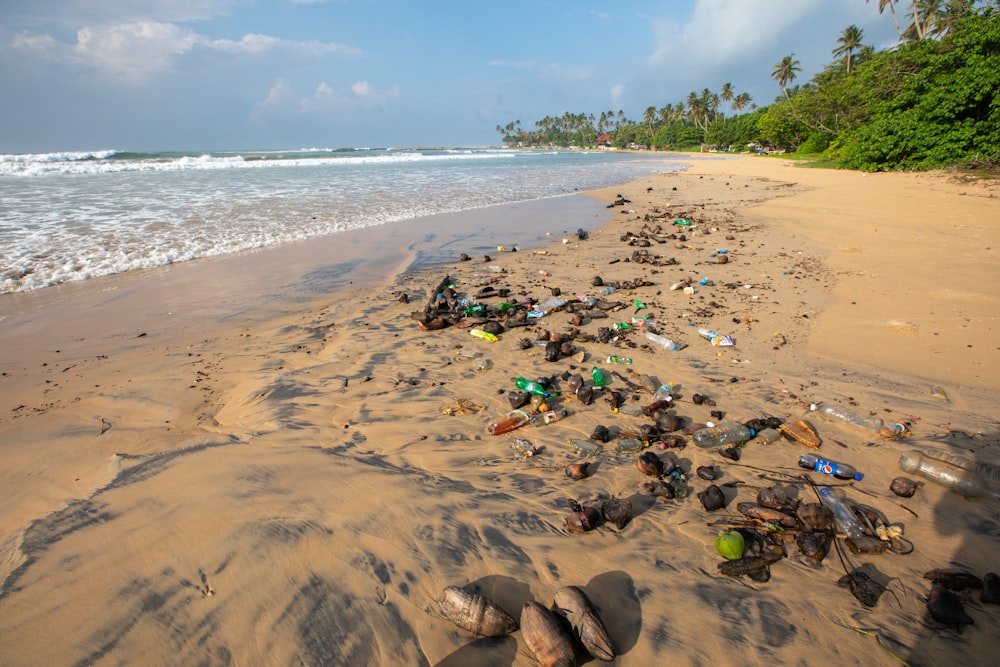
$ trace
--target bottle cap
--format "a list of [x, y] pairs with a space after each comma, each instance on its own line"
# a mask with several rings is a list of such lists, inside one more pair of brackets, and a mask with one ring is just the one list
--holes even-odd
[[863, 478], [863, 474], [861, 473], [856, 473], [854, 476], [854, 480], [857, 481], [861, 481]]

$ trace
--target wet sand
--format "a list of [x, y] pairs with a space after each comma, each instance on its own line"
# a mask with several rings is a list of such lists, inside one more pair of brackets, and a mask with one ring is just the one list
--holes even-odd
[[[973, 624], [959, 634], [927, 618], [928, 569], [961, 567], [980, 576], [995, 570], [1000, 534], [996, 499], [969, 500], [929, 483], [909, 500], [888, 491], [901, 452], [932, 446], [997, 466], [1000, 436], [995, 410], [1000, 364], [996, 254], [1000, 237], [998, 187], [942, 174], [864, 174], [802, 169], [772, 158], [692, 159], [691, 169], [592, 194], [598, 206], [574, 196], [539, 204], [529, 216], [516, 207], [431, 220], [419, 235], [393, 227], [357, 235], [3, 298], [0, 392], [0, 645], [1, 664], [534, 664], [520, 631], [504, 639], [477, 639], [441, 617], [436, 601], [445, 585], [478, 587], [516, 616], [528, 598], [549, 605], [559, 586], [581, 585], [598, 607], [624, 665], [710, 662], [898, 664], [877, 642], [911, 664], [977, 663], [1000, 647], [1000, 609], [964, 593]], [[698, 447], [647, 450], [690, 471], [688, 498], [670, 501], [645, 494], [635, 457], [608, 442], [584, 481], [568, 480], [562, 469], [579, 457], [568, 440], [588, 438], [598, 424], [627, 431], [651, 420], [612, 412], [599, 390], [593, 404], [553, 401], [569, 415], [555, 423], [492, 437], [485, 426], [508, 410], [512, 378], [588, 374], [593, 366], [620, 373], [610, 385], [638, 404], [651, 399], [627, 386], [645, 374], [679, 386], [674, 413], [688, 423], [769, 416], [810, 420], [824, 440], [819, 453], [857, 466], [866, 476], [846, 489], [849, 499], [882, 510], [916, 547], [911, 554], [844, 555], [889, 589], [869, 610], [837, 583], [846, 570], [835, 548], [820, 565], [802, 556], [793, 541], [765, 584], [720, 575], [713, 540], [724, 524], [744, 521], [736, 506], [776, 483], [809, 503], [816, 499], [795, 463], [804, 446], [788, 440], [744, 447], [739, 463]], [[651, 283], [603, 297], [631, 305], [579, 326], [576, 354], [549, 363], [538, 346], [521, 350], [520, 339], [571, 330], [570, 314], [556, 311], [532, 326], [508, 329], [492, 344], [458, 327], [423, 332], [412, 318], [447, 274], [463, 297], [491, 284], [519, 299], [597, 293], [591, 279]], [[816, 418], [807, 405], [834, 401], [911, 426], [910, 439], [890, 440]], [[621, 529], [607, 523], [584, 535], [566, 530], [570, 500], [596, 506], [612, 496], [631, 498], [635, 516]], [[589, 340], [600, 328], [634, 315], [654, 315], [661, 333], [687, 346], [671, 353], [650, 347], [636, 330], [609, 344]], [[708, 486], [693, 469], [716, 465], [728, 509], [706, 512], [696, 494]], [[529, 224], [518, 253], [495, 251], [515, 234], [495, 231], [514, 220]], [[642, 247], [621, 239], [659, 225], [677, 237]], [[735, 347], [714, 347], [695, 332], [698, 326], [733, 336]], [[535, 457], [519, 460], [510, 445], [519, 436], [541, 449]], [[478, 352], [494, 365], [482, 373], [460, 352]], [[482, 410], [447, 415], [462, 399]], [[632, 366], [607, 365], [610, 354], [633, 358]], [[669, 288], [690, 276], [694, 294]], [[714, 407], [691, 401], [696, 392], [714, 398]], [[671, 224], [680, 217], [694, 221], [690, 231]], [[630, 203], [605, 209], [621, 193]]]

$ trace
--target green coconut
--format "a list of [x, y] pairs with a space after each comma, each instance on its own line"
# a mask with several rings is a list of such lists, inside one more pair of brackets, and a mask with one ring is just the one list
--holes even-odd
[[735, 530], [730, 530], [718, 536], [714, 541], [715, 547], [722, 556], [729, 560], [736, 560], [743, 557], [744, 549], [744, 539], [742, 534]]

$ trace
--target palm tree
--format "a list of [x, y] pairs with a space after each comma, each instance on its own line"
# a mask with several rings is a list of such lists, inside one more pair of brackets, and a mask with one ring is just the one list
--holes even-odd
[[735, 96], [733, 100], [733, 107], [739, 114], [751, 103], [751, 97], [747, 92], [742, 92]]
[[[903, 31], [902, 31], [896, 14], [894, 10], [894, 5], [897, 0], [879, 0], [879, 5], [878, 10], [881, 15], [887, 7], [889, 9], [895, 24], [901, 42], [903, 39]], [[866, 0], [866, 4], [870, 1]]]
[[846, 62], [847, 74], [850, 74], [854, 50], [860, 48], [864, 30], [853, 24], [844, 29], [842, 35], [837, 41], [839, 45], [832, 53], [836, 57], [844, 57]]
[[645, 110], [644, 117], [644, 121], [646, 124], [649, 134], [651, 142], [654, 134], [653, 129], [653, 122], [656, 118], [657, 113], [657, 109], [655, 107], [651, 106]]
[[735, 94], [733, 89], [732, 84], [727, 82], [722, 87], [719, 93], [719, 98], [728, 105], [734, 100]]
[[780, 62], [775, 64], [771, 75], [778, 83], [787, 100], [789, 96], [786, 86], [796, 78], [797, 73], [801, 71], [800, 62], [794, 59], [794, 53], [784, 57]]

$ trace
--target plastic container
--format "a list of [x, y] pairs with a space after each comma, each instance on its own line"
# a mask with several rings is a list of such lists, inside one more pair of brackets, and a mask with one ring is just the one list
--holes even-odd
[[606, 363], [620, 365], [630, 365], [634, 362], [631, 358], [623, 357], [615, 355], [611, 355], [606, 358]]
[[644, 414], [643, 407], [637, 403], [626, 403], [615, 409], [617, 413], [630, 416], [640, 416]]
[[652, 332], [646, 332], [645, 337], [650, 343], [662, 349], [672, 351], [678, 349], [677, 343], [669, 339]]
[[861, 522], [844, 501], [841, 494], [836, 494], [829, 487], [821, 487], [818, 491], [822, 503], [832, 511], [838, 531], [850, 538], [857, 538], [864, 535], [864, 528]]
[[496, 342], [498, 339], [496, 335], [479, 329], [473, 329], [469, 331], [471, 335], [491, 342]]
[[591, 373], [593, 381], [595, 387], [605, 387], [607, 383], [606, 379], [601, 371], [598, 367], [593, 367]]
[[537, 414], [531, 416], [531, 423], [536, 426], [543, 425], [547, 425], [555, 422], [567, 416], [568, 412], [565, 410], [550, 410], [545, 412]]
[[765, 428], [755, 434], [755, 437], [749, 442], [752, 444], [767, 445], [777, 441], [781, 438], [781, 434], [778, 430], [771, 428]]
[[672, 400], [672, 392], [673, 390], [670, 384], [663, 384], [654, 392], [653, 397], [654, 401]]
[[476, 370], [481, 372], [486, 371], [491, 369], [494, 363], [489, 359], [483, 358], [479, 358], [475, 360], [474, 366]]
[[570, 443], [578, 454], [589, 456], [597, 456], [604, 450], [602, 445], [591, 440], [577, 439], [570, 439]]
[[494, 435], [498, 435], [506, 433], [521, 427], [527, 424], [531, 421], [531, 417], [528, 412], [521, 410], [514, 410], [506, 414], [505, 418], [492, 422], [488, 427], [488, 431]]
[[883, 426], [879, 430], [879, 434], [882, 439], [900, 439], [910, 437], [910, 429], [904, 424], [897, 422]]
[[517, 377], [515, 380], [515, 385], [519, 390], [524, 391], [537, 396], [549, 397], [549, 392], [541, 385], [536, 382], [530, 381], [522, 377]]
[[703, 428], [695, 431], [692, 437], [695, 445], [702, 448], [706, 448], [744, 443], [751, 439], [755, 434], [753, 430], [744, 425], [734, 421], [726, 421], [716, 426]]
[[883, 421], [878, 416], [863, 416], [851, 409], [834, 403], [821, 403], [810, 405], [810, 410], [818, 413], [819, 415], [832, 421], [837, 421], [877, 433], [879, 432], [883, 425]]
[[636, 438], [619, 438], [616, 442], [616, 449], [620, 452], [633, 452], [640, 451], [648, 445], [644, 442]]
[[941, 449], [928, 447], [924, 447], [919, 451], [926, 457], [945, 462], [973, 472], [982, 477], [988, 482], [995, 484], [1000, 484], [1000, 466], [995, 465], [984, 461], [979, 461], [963, 456], [954, 454]]
[[852, 479], [856, 481], [861, 481], [863, 477], [854, 467], [846, 464], [824, 459], [812, 453], [804, 453], [800, 455], [798, 463], [800, 467], [836, 477], [842, 479]]
[[623, 331], [630, 330], [634, 327], [630, 323], [624, 322], [615, 322], [611, 327], [616, 331]]
[[998, 493], [992, 490], [988, 482], [974, 472], [951, 464], [947, 462], [926, 457], [916, 450], [903, 453], [899, 460], [899, 468], [905, 472], [918, 475], [928, 480], [969, 498], [976, 498], [992, 495], [996, 497], [1000, 497]]

